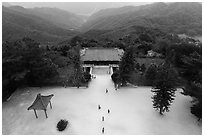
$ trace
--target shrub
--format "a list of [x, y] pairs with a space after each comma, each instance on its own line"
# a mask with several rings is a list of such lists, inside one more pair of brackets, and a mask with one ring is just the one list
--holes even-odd
[[67, 127], [68, 121], [66, 120], [60, 120], [57, 125], [57, 127], [58, 131], [62, 131]]
[[91, 74], [89, 72], [85, 72], [84, 74], [84, 78], [85, 82], [89, 82], [91, 79]]
[[113, 72], [113, 74], [111, 76], [113, 82], [116, 83], [117, 83], [117, 82], [119, 79], [119, 71], [117, 71]]
[[140, 74], [142, 74], [142, 72], [138, 73], [136, 72], [132, 72], [134, 73], [131, 73], [129, 80], [130, 83], [134, 85], [143, 86], [145, 85], [145, 76]]
[[145, 73], [146, 85], [151, 86], [153, 85], [156, 77], [157, 70], [157, 66], [155, 64], [151, 64], [148, 68]]

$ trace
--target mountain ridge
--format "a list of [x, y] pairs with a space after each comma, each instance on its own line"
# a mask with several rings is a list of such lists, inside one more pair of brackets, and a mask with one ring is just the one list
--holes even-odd
[[[102, 10], [92, 15], [88, 20], [80, 29], [84, 32], [88, 31], [92, 29], [97, 29], [101, 30], [106, 29], [116, 29], [122, 27], [134, 25], [137, 24], [137, 25], [152, 26], [157, 27], [163, 30], [163, 31], [175, 33], [191, 33], [189, 32], [184, 31], [188, 29], [190, 30], [188, 31], [194, 31], [195, 28], [196, 32], [191, 32], [192, 33], [197, 33], [201, 35], [202, 17], [202, 5], [198, 3], [167, 3], [169, 4], [163, 3], [155, 3], [151, 4], [139, 6], [133, 7], [130, 7], [134, 9], [123, 11], [125, 12], [120, 11], [121, 13], [122, 14], [117, 14], [118, 10], [123, 9], [125, 8], [120, 8], [106, 10]], [[167, 29], [164, 29], [165, 24]], [[97, 14], [98, 17], [94, 18]], [[181, 32], [177, 32], [178, 29]], [[194, 28], [191, 30], [189, 29]], [[111, 11], [112, 13], [109, 12]], [[115, 11], [116, 13], [113, 12]]]
[[12, 5], [8, 7], [2, 6], [2, 40], [12, 40], [26, 36], [32, 37], [32, 38], [41, 42], [50, 42], [57, 41], [70, 38], [74, 36], [78, 35], [96, 38], [97, 37], [103, 38], [110, 37], [120, 37], [127, 34], [131, 33], [135, 33], [133, 28], [136, 26], [140, 26], [154, 29], [158, 29], [166, 33], [185, 34], [195, 36], [202, 35], [202, 4], [198, 3], [184, 3], [180, 2], [174, 3], [167, 3], [160, 2], [156, 3], [138, 6], [127, 6], [116, 8], [103, 9], [95, 13], [88, 18], [85, 16], [79, 15], [63, 10], [56, 8], [49, 8], [45, 7], [39, 8], [25, 8], [21, 6], [14, 6]]
[[84, 22], [85, 16], [79, 15], [69, 12], [68, 11], [56, 8], [44, 7], [26, 8], [25, 8], [21, 6], [10, 6], [8, 8], [19, 12], [38, 16], [49, 21], [53, 23], [59, 27], [61, 27], [65, 29], [78, 29]]
[[32, 37], [36, 40], [41, 41], [53, 41], [58, 40], [64, 37], [70, 37], [78, 33], [75, 31], [68, 30], [61, 28], [57, 26], [51, 22], [44, 19], [38, 16], [27, 13], [19, 12], [3, 6], [2, 9], [2, 38], [4, 41], [7, 40], [14, 40], [23, 37], [28, 36]]

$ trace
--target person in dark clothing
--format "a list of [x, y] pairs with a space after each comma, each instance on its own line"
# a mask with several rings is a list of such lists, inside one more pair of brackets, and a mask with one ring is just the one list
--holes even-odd
[[108, 113], [110, 113], [110, 110], [108, 108]]
[[99, 111], [101, 108], [101, 106], [99, 104], [98, 107]]
[[108, 90], [106, 88], [106, 93], [108, 93]]
[[104, 121], [104, 115], [102, 118], [102, 121]]
[[102, 133], [104, 134], [104, 126], [102, 129]]

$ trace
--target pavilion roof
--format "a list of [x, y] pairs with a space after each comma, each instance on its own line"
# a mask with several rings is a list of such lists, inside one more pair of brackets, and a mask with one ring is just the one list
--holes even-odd
[[51, 99], [54, 95], [52, 94], [47, 96], [43, 96], [40, 94], [38, 94], [35, 100], [32, 104], [28, 109], [28, 110], [32, 109], [39, 110], [44, 110], [48, 107], [47, 106]]

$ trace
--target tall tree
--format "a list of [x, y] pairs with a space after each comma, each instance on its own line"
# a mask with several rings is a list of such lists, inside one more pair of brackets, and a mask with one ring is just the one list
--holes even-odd
[[7, 99], [16, 89], [22, 85], [28, 84], [30, 86], [41, 85], [45, 80], [53, 77], [57, 74], [57, 70], [56, 66], [52, 61], [50, 58], [45, 56], [45, 50], [39, 48], [39, 43], [36, 42], [29, 38], [24, 38], [21, 40], [19, 40], [15, 42], [11, 42], [3, 43], [3, 59], [2, 63], [3, 77], [2, 75], [3, 83], [3, 100]]
[[125, 51], [123, 56], [120, 62], [119, 67], [120, 80], [122, 84], [122, 86], [125, 86], [126, 85], [132, 71], [133, 72], [135, 70], [135, 66], [136, 62], [135, 63], [134, 49], [135, 51], [134, 46], [129, 46], [131, 47], [128, 47]]
[[74, 67], [74, 71], [73, 78], [72, 80], [74, 85], [79, 88], [82, 80], [83, 81], [84, 81], [84, 77], [83, 77], [81, 64], [80, 57], [80, 46], [75, 46], [75, 48], [74, 46], [72, 50], [73, 54], [72, 59]]
[[114, 83], [115, 88], [115, 90], [120, 82], [119, 75], [119, 71], [117, 69], [114, 73], [113, 71], [113, 75], [112, 73], [111, 77]]
[[194, 52], [188, 56], [184, 56], [182, 59], [184, 64], [181, 70], [182, 70], [181, 76], [187, 80], [186, 84], [184, 88], [184, 95], [188, 95], [192, 97], [193, 98], [191, 110], [191, 113], [198, 117], [198, 120], [202, 119], [202, 57], [199, 53], [195, 52]]
[[164, 39], [158, 38], [155, 45], [154, 46], [154, 50], [159, 53], [164, 54], [162, 55], [166, 56], [167, 49], [171, 43], [168, 39]]
[[159, 110], [159, 112], [162, 116], [165, 111], [168, 112], [169, 110], [169, 108], [174, 99], [175, 95], [176, 88], [175, 87], [175, 82], [176, 82], [175, 78], [176, 73], [174, 69], [173, 69], [168, 65], [160, 65], [158, 68], [158, 69], [155, 82], [153, 87], [151, 91], [153, 92], [153, 97], [152, 95], [153, 103], [153, 107], [157, 109], [155, 110]]

